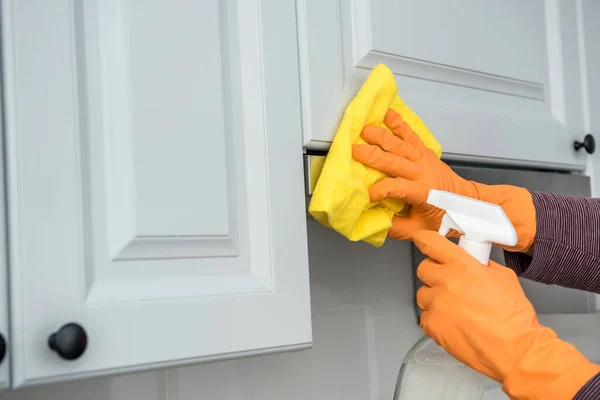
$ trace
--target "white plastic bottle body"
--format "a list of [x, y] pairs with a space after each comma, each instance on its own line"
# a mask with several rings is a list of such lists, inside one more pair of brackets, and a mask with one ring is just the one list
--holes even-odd
[[482, 398], [486, 379], [485, 376], [459, 362], [429, 338], [423, 337], [413, 347], [404, 359], [398, 378], [394, 400], [478, 400]]

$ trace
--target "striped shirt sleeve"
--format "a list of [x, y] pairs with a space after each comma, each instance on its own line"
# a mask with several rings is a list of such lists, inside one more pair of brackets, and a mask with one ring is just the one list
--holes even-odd
[[574, 400], [596, 400], [600, 399], [600, 373], [588, 381], [579, 391], [574, 398]]
[[532, 192], [533, 201], [536, 211], [536, 218], [537, 230], [532, 251], [533, 257], [522, 254], [505, 252], [506, 265], [511, 268], [521, 277], [547, 284], [553, 284], [592, 292], [600, 293], [600, 199]]
[[[536, 215], [537, 230], [532, 251], [533, 256], [515, 253], [505, 252], [506, 264], [521, 277], [540, 282], [600, 293], [600, 199], [595, 199], [544, 193], [532, 192]], [[600, 400], [600, 373], [585, 383], [573, 400]]]

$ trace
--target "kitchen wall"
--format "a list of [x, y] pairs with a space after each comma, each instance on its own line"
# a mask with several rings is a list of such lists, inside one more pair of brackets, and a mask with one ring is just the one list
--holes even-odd
[[161, 371], [43, 386], [21, 390], [0, 396], [2, 400], [193, 400], [199, 399], [224, 400], [250, 399], [273, 400], [337, 399], [352, 400], [391, 400], [399, 365], [404, 354], [421, 335], [413, 308], [413, 286], [409, 244], [389, 241], [380, 250], [364, 243], [352, 243], [308, 218], [314, 349], [304, 351], [208, 364]]

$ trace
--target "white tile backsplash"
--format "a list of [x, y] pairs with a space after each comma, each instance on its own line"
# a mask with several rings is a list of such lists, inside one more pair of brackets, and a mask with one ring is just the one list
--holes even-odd
[[314, 347], [309, 350], [192, 366], [161, 371], [43, 386], [21, 390], [0, 396], [4, 400], [192, 400], [200, 399], [221, 400], [301, 400], [308, 399], [347, 400], [391, 400], [399, 367], [404, 354], [421, 335], [413, 307], [413, 286], [409, 244], [390, 241], [378, 249], [363, 243], [352, 243], [308, 218], [313, 319]]

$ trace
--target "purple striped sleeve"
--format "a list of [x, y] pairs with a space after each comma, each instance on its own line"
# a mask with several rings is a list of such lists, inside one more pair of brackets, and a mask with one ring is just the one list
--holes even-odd
[[576, 395], [573, 400], [596, 400], [600, 399], [600, 373], [588, 381], [579, 391]]
[[[539, 282], [600, 293], [600, 200], [598, 199], [532, 192], [533, 201], [536, 210], [537, 230], [532, 251], [533, 257], [522, 254], [505, 252], [506, 265], [513, 269], [519, 276]], [[589, 400], [600, 399], [600, 373], [588, 381], [575, 396], [574, 400]]]
[[537, 231], [533, 247], [533, 257], [522, 254], [505, 252], [506, 265], [512, 269], [521, 277], [547, 284], [553, 284], [592, 292], [600, 293], [600, 199], [593, 199], [589, 198], [532, 192], [533, 201], [536, 211]]

